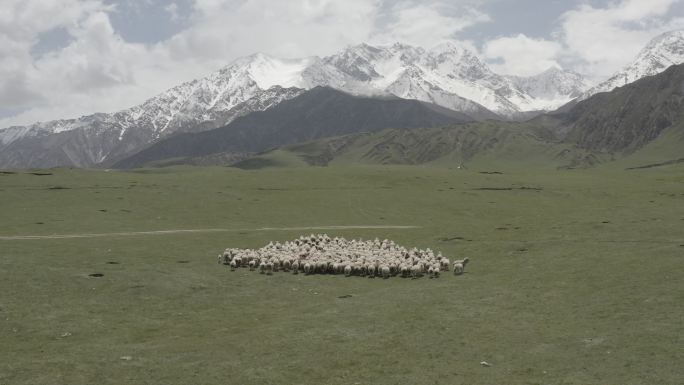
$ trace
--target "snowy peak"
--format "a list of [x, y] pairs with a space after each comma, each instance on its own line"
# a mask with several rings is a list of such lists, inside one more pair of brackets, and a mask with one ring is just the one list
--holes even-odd
[[375, 70], [372, 63], [376, 61], [383, 55], [383, 50], [362, 43], [361, 45], [350, 47], [338, 54], [323, 58], [323, 63], [332, 67], [340, 71], [341, 73], [359, 81], [369, 81], [380, 76]]
[[[355, 94], [391, 94], [408, 99], [413, 99], [435, 103], [448, 108], [457, 108], [462, 112], [481, 111], [487, 109], [506, 116], [512, 116], [524, 109], [525, 105], [518, 105], [505, 97], [504, 93], [517, 94], [507, 89], [511, 86], [504, 78], [493, 73], [467, 46], [454, 42], [447, 42], [428, 50], [401, 43], [385, 46], [374, 47], [366, 44], [350, 47], [337, 54], [324, 58], [312, 68], [305, 70], [305, 86], [322, 85], [333, 87]], [[468, 110], [461, 109], [467, 106]]]
[[607, 80], [592, 88], [581, 96], [579, 100], [585, 99], [599, 92], [607, 92], [635, 81], [647, 76], [652, 76], [661, 73], [670, 66], [684, 63], [684, 30], [677, 30], [662, 34], [652, 39], [638, 55], [632, 63], [611, 77]]
[[640, 53], [633, 64], [629, 67], [635, 75], [639, 75], [641, 77], [654, 75], [663, 71], [669, 67], [684, 62], [684, 30], [679, 30], [662, 34], [653, 39]]
[[263, 90], [268, 89], [274, 86], [289, 87], [297, 87], [301, 85], [302, 81], [302, 72], [314, 59], [310, 58], [298, 59], [277, 59], [262, 53], [258, 53], [250, 56], [241, 61], [234, 63], [233, 68], [237, 67], [236, 75], [245, 75], [252, 79]]
[[474, 52], [464, 45], [459, 44], [455, 42], [446, 42], [432, 48], [429, 52], [429, 57], [425, 64], [446, 76], [450, 75], [460, 77], [471, 80], [478, 80], [494, 74], [485, 63], [480, 60]]
[[556, 67], [552, 67], [537, 75], [526, 77], [510, 76], [506, 77], [511, 81], [524, 93], [532, 97], [535, 101], [537, 110], [552, 110], [558, 108], [563, 105], [578, 97], [590, 88], [590, 84], [582, 75]]

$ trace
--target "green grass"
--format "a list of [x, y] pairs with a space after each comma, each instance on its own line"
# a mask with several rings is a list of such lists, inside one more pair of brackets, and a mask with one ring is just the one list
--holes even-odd
[[509, 123], [503, 126], [498, 122], [483, 122], [449, 127], [408, 129], [389, 129], [374, 133], [354, 134], [340, 137], [326, 138], [311, 142], [287, 146], [258, 155], [245, 162], [253, 164], [252, 168], [287, 167], [310, 165], [354, 166], [362, 164], [369, 165], [421, 165], [447, 168], [459, 164], [473, 168], [503, 167], [513, 170], [523, 168], [548, 169], [585, 167], [589, 165], [585, 158], [591, 156], [597, 163], [610, 160], [610, 156], [591, 153], [551, 139], [552, 133], [541, 126], [530, 123]]
[[[627, 171], [605, 167], [588, 170], [559, 171], [533, 168], [493, 168], [386, 167], [270, 168], [252, 171], [224, 168], [174, 168], [128, 172], [54, 170], [54, 175], [0, 174], [0, 236], [39, 235], [219, 228], [237, 231], [67, 239], [0, 240], [0, 384], [385, 384], [677, 384], [684, 378], [684, 286], [684, 166]], [[331, 225], [416, 225], [417, 229], [326, 231], [332, 235], [369, 238], [386, 237], [410, 247], [430, 247], [452, 256], [470, 256], [467, 273], [457, 278], [447, 273], [438, 279], [375, 279], [279, 274], [264, 276], [241, 269], [235, 273], [216, 263], [216, 254], [227, 247], [258, 247], [270, 241], [291, 239], [303, 232], [249, 230], [265, 227], [324, 226]], [[103, 278], [90, 278], [90, 273], [103, 273]], [[480, 190], [509, 187], [514, 190]]]

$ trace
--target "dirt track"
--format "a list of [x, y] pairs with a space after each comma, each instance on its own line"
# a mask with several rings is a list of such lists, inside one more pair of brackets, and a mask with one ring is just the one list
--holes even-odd
[[282, 227], [280, 228], [270, 227], [247, 229], [187, 229], [146, 231], [132, 232], [96, 233], [68, 234], [36, 235], [26, 235], [0, 236], [0, 240], [25, 240], [56, 239], [89, 238], [104, 237], [121, 237], [147, 235], [163, 235], [189, 233], [229, 232], [247, 232], [270, 231], [294, 231], [325, 230], [369, 229], [410, 229], [419, 228], [416, 226], [324, 226], [302, 227]]

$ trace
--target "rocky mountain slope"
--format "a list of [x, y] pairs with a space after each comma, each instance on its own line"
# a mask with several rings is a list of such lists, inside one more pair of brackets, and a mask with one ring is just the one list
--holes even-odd
[[317, 87], [294, 98], [262, 112], [258, 112], [236, 119], [227, 126], [203, 132], [182, 134], [163, 140], [140, 152], [117, 163], [114, 167], [129, 168], [165, 161], [204, 156], [214, 154], [239, 154], [260, 152], [278, 146], [359, 132], [373, 132], [388, 128], [434, 127], [473, 121], [468, 115], [419, 101], [396, 98], [372, 98], [356, 96], [326, 87]]
[[569, 111], [556, 117], [559, 121], [560, 132], [566, 132], [564, 140], [585, 149], [602, 152], [630, 153], [642, 147], [655, 139], [666, 129], [680, 125], [684, 120], [684, 63], [671, 67], [659, 74], [641, 79], [607, 93], [601, 93], [579, 103]]
[[184, 84], [131, 109], [111, 114], [96, 114], [75, 119], [39, 123], [26, 127], [11, 127], [0, 131], [0, 168], [46, 168], [62, 166], [90, 167], [107, 166], [159, 140], [181, 132], [191, 132], [209, 129], [228, 123], [237, 117], [256, 111], [261, 111], [300, 94], [302, 89], [275, 86], [265, 90], [259, 89], [253, 81], [248, 82], [247, 88], [228, 83], [222, 89], [204, 80]]
[[684, 63], [684, 30], [677, 30], [662, 34], [652, 39], [629, 65], [606, 80], [584, 92], [577, 100], [584, 100], [591, 96], [601, 92], [607, 92], [630, 83], [647, 76], [655, 75], [662, 72], [671, 66]]

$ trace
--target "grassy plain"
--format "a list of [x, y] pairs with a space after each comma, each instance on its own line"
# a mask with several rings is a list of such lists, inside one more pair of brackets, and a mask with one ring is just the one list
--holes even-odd
[[[561, 171], [518, 167], [458, 170], [445, 167], [384, 167], [380, 166], [272, 168], [248, 171], [228, 168], [172, 168], [127, 172], [51, 170], [52, 175], [0, 174], [0, 240], [0, 385], [47, 384], [680, 384], [684, 375], [684, 166], [674, 166], [628, 171], [608, 165], [594, 169]], [[376, 279], [278, 274], [266, 276], [244, 270], [233, 272], [216, 263], [216, 255], [226, 247], [258, 247], [272, 240], [287, 240], [311, 231], [257, 230], [267, 228], [334, 225], [414, 225], [416, 229], [328, 230], [327, 234], [363, 238], [386, 237], [408, 246], [429, 247], [455, 257], [469, 256], [472, 262], [463, 276], [444, 275], [438, 279]], [[22, 235], [90, 234], [179, 229], [226, 229], [231, 231], [57, 239], [10, 239]]]

